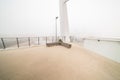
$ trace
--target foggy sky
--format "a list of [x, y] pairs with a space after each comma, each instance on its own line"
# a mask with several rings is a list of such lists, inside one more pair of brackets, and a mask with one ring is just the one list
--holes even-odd
[[[55, 34], [55, 17], [58, 16], [59, 18], [59, 0], [0, 0], [0, 36], [5, 35], [3, 36], [15, 35], [13, 36], [22, 35], [32, 36], [36, 35], [40, 36], [53, 35]], [[69, 22], [70, 34], [73, 35], [88, 36], [107, 37], [119, 37], [120, 39], [120, 0], [69, 0], [68, 4], [67, 2], [68, 12]], [[58, 35], [59, 33], [59, 19], [58, 21]]]

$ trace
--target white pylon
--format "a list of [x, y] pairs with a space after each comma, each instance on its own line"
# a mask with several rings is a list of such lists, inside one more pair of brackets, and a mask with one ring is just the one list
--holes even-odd
[[60, 28], [61, 36], [65, 36], [66, 38], [65, 42], [66, 41], [69, 42], [70, 41], [69, 38], [69, 28], [68, 19], [67, 6], [66, 2], [69, 0], [59, 0], [59, 3], [60, 7], [59, 5], [60, 11]]

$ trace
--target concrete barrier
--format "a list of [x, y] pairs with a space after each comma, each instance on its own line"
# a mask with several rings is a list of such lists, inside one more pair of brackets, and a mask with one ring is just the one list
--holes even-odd
[[68, 47], [66, 48], [71, 48], [71, 44], [65, 43], [61, 43], [61, 46]]
[[55, 43], [46, 43], [47, 48], [48, 47], [60, 45], [59, 44], [58, 42], [53, 42]]
[[67, 48], [71, 48], [72, 45], [67, 43], [64, 43], [61, 39], [57, 42], [51, 43], [46, 43], [46, 45], [47, 47], [56, 46], [60, 45], [66, 47]]

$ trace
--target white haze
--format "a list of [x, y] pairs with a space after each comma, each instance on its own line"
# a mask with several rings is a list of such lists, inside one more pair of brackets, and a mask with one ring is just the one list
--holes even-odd
[[[58, 16], [59, 16], [59, 0], [0, 0], [0, 35], [1, 37], [6, 36], [43, 36], [54, 35], [55, 33], [55, 17]], [[73, 35], [85, 36], [104, 37], [116, 37], [120, 38], [120, 0], [69, 0], [68, 4], [67, 2], [68, 10], [69, 24], [70, 30], [70, 34]], [[59, 22], [58, 20], [58, 34], [60, 33]]]

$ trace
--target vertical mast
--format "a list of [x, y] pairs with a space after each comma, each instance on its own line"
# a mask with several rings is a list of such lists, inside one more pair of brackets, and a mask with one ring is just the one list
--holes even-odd
[[61, 36], [65, 36], [66, 37], [66, 41], [70, 41], [68, 40], [69, 38], [69, 28], [68, 19], [67, 6], [66, 2], [69, 0], [59, 0], [59, 3], [60, 7], [59, 5], [60, 9], [60, 28]]

